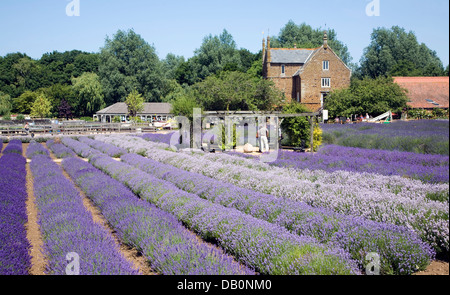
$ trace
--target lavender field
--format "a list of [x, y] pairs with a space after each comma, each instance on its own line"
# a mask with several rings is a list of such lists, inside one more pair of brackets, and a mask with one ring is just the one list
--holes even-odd
[[370, 123], [348, 124], [322, 124], [324, 143], [350, 147], [383, 150], [390, 150], [410, 152], [426, 154], [434, 154], [449, 155], [449, 120], [420, 120], [418, 121], [396, 121], [390, 124], [376, 124]]
[[[33, 142], [24, 150], [21, 142], [4, 143], [3, 155], [0, 159], [2, 173], [0, 180], [8, 190], [1, 193], [0, 211], [9, 212], [14, 207], [13, 214], [2, 214], [2, 241], [16, 241], [1, 244], [0, 274], [31, 274], [30, 242], [26, 237], [27, 212], [25, 183], [26, 165], [32, 179], [39, 226], [43, 243], [41, 250], [45, 257], [45, 273], [59, 275], [67, 273], [67, 253], [77, 253], [80, 258], [80, 275], [140, 275], [144, 273], [122, 250], [117, 243], [137, 251], [153, 273], [167, 275], [302, 275], [307, 274], [330, 275], [365, 275], [368, 255], [375, 253], [380, 257], [380, 273], [384, 275], [409, 275], [425, 270], [435, 258], [448, 261], [449, 245], [449, 159], [447, 154], [343, 146], [336, 142], [322, 146], [316, 154], [305, 154], [282, 151], [275, 162], [263, 163], [255, 156], [244, 157], [236, 153], [207, 153], [197, 150], [172, 150], [169, 145], [171, 134], [121, 135], [82, 137], [65, 137], [42, 144]], [[342, 132], [342, 137], [365, 132], [376, 132], [376, 128], [356, 131], [344, 125], [329, 132]], [[109, 227], [95, 221], [85, 204], [87, 198], [98, 211]], [[421, 140], [439, 134], [416, 131]], [[393, 138], [393, 126], [378, 132]]]

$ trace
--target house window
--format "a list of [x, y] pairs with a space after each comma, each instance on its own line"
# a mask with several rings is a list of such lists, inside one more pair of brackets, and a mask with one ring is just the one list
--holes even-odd
[[281, 74], [284, 75], [285, 75], [285, 65], [281, 65]]
[[323, 78], [322, 77], [321, 82], [322, 87], [331, 87], [331, 83], [330, 80], [332, 79], [328, 78]]
[[325, 61], [323, 61], [323, 70], [329, 70], [329, 61], [327, 60]]

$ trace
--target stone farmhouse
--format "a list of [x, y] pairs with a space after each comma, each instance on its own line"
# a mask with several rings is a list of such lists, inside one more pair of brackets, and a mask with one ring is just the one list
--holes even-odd
[[323, 45], [317, 48], [283, 48], [271, 48], [270, 43], [270, 37], [267, 38], [267, 44], [263, 39], [263, 74], [264, 78], [272, 80], [278, 88], [284, 92], [285, 96], [286, 102], [296, 101], [303, 104], [312, 111], [317, 111], [323, 108], [327, 96], [332, 90], [349, 87], [352, 73], [348, 66], [338, 57], [328, 45], [328, 40], [327, 33], [324, 31]]

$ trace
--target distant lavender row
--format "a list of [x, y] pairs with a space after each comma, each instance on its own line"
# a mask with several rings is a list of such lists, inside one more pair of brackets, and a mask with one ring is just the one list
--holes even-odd
[[73, 150], [77, 155], [83, 158], [88, 158], [93, 155], [98, 154], [102, 154], [102, 152], [98, 151], [99, 150], [93, 148], [87, 144], [71, 138], [69, 137], [65, 137], [61, 139], [62, 143]]
[[116, 146], [107, 144], [99, 144], [94, 140], [90, 138], [86, 137], [79, 137], [78, 139], [79, 141], [99, 150], [103, 153], [107, 154], [111, 157], [119, 158], [121, 155], [126, 153], [126, 151]]
[[324, 144], [333, 144], [351, 147], [374, 149], [395, 150], [428, 154], [436, 154], [449, 155], [449, 121], [423, 120], [422, 121], [396, 122], [389, 124], [375, 124], [371, 123], [351, 124], [327, 124], [321, 125], [323, 132]]
[[119, 248], [106, 230], [92, 220], [92, 216], [83, 205], [82, 198], [71, 182], [64, 176], [61, 168], [46, 155], [38, 155], [33, 157], [30, 167], [34, 177], [34, 191], [38, 212], [38, 218], [44, 244], [43, 249], [48, 261], [46, 273], [57, 275], [64, 275], [69, 262], [65, 257], [70, 253], [78, 253], [80, 260], [80, 275], [134, 275], [138, 273], [119, 251]]
[[46, 142], [47, 147], [52, 151], [57, 158], [62, 159], [68, 157], [72, 157], [76, 156], [74, 152], [70, 149], [68, 148], [64, 145], [60, 143], [58, 143], [53, 140], [50, 140]]
[[144, 134], [140, 136], [138, 136], [147, 140], [150, 140], [157, 143], [164, 143], [170, 145], [170, 141], [173, 134], [173, 132], [171, 132], [166, 134], [156, 133], [150, 133]]
[[115, 161], [108, 157], [102, 156], [95, 156], [91, 158], [92, 164], [127, 185], [142, 198], [156, 205], [165, 211], [173, 213], [190, 228], [201, 234], [206, 239], [212, 239], [242, 262], [263, 274], [352, 274], [359, 273], [356, 263], [350, 258], [348, 253], [339, 248], [325, 247], [310, 237], [296, 235], [277, 225], [252, 217], [237, 210], [216, 204], [181, 190], [169, 182], [158, 179], [138, 169], [124, 163]]
[[375, 134], [394, 136], [428, 137], [437, 136], [448, 138], [450, 134], [449, 129], [449, 120], [418, 120], [416, 121], [396, 121], [390, 124], [358, 123], [360, 124], [322, 124], [321, 127], [324, 133], [336, 131], [341, 131], [354, 133]]
[[226, 207], [235, 208], [254, 217], [262, 219], [281, 226], [300, 235], [312, 236], [322, 243], [328, 243], [337, 245], [350, 253], [354, 259], [358, 261], [361, 269], [364, 269], [366, 263], [365, 256], [371, 252], [381, 253], [381, 269], [383, 273], [409, 274], [419, 270], [424, 270], [433, 256], [431, 249], [421, 241], [419, 237], [408, 229], [382, 223], [378, 223], [359, 218], [336, 214], [329, 210], [314, 208], [303, 203], [275, 197], [235, 186], [195, 173], [188, 172], [135, 154], [127, 154], [120, 157], [123, 161], [161, 179], [171, 182], [179, 188]]
[[385, 222], [414, 229], [424, 241], [428, 242], [438, 253], [448, 254], [449, 246], [448, 203], [435, 201], [430, 196], [439, 195], [448, 195], [449, 189], [448, 184], [426, 184], [419, 181], [396, 176], [384, 176], [376, 174], [341, 171], [330, 173], [323, 171], [299, 170], [275, 167], [243, 158], [222, 154], [207, 154], [187, 151], [177, 153], [154, 147], [154, 144], [137, 137], [97, 136], [99, 140], [115, 144], [132, 152], [140, 154], [144, 153], [150, 158], [189, 171], [202, 174], [209, 177], [263, 193], [304, 202], [311, 206], [319, 208], [327, 208], [341, 214], [359, 216], [379, 222]]
[[26, 161], [24, 157], [16, 153], [7, 153], [0, 158], [0, 254], [0, 275], [28, 275], [28, 271], [31, 266], [29, 251], [31, 246], [27, 238], [25, 225], [28, 219], [27, 216], [26, 202], [28, 197], [26, 189]]
[[32, 159], [35, 157], [33, 156], [41, 155], [45, 155], [49, 157], [50, 157], [50, 153], [48, 149], [46, 148], [41, 144], [34, 141], [32, 141], [28, 147], [26, 151], [26, 155], [28, 159]]
[[279, 151], [278, 160], [269, 164], [281, 167], [288, 167], [298, 169], [322, 170], [332, 172], [342, 170], [353, 172], [362, 172], [375, 173], [385, 175], [395, 175], [404, 176], [432, 183], [440, 182], [445, 183], [449, 183], [449, 157], [441, 155], [428, 155], [406, 152], [353, 148], [333, 145], [329, 145], [320, 149], [317, 154], [295, 153], [287, 151]]
[[180, 222], [172, 215], [159, 209], [145, 201], [139, 199], [127, 188], [122, 184], [101, 172], [90, 164], [75, 158], [63, 160], [63, 166], [68, 173], [80, 186], [99, 208], [109, 223], [114, 227], [122, 241], [138, 249], [150, 262], [153, 268], [162, 274], [167, 275], [232, 275], [255, 274], [251, 270], [239, 265], [232, 257], [217, 249], [201, 241], [192, 233], [188, 232]]
[[3, 151], [3, 154], [15, 153], [21, 155], [23, 151], [22, 143], [20, 140], [14, 139], [9, 142]]

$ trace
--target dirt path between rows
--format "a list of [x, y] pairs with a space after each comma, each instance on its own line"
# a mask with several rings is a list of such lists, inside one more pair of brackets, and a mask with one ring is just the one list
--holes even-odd
[[[27, 238], [31, 245], [30, 251], [31, 261], [31, 268], [29, 271], [30, 275], [45, 275], [45, 271], [47, 264], [47, 262], [43, 253], [43, 242], [38, 221], [38, 211], [36, 205], [36, 200], [34, 194], [33, 179], [29, 162], [26, 165], [27, 176], [26, 174], [26, 185], [28, 196], [26, 204], [27, 211], [28, 221], [25, 226], [27, 233]], [[23, 155], [26, 159], [26, 151], [29, 145], [30, 144], [23, 144]]]

